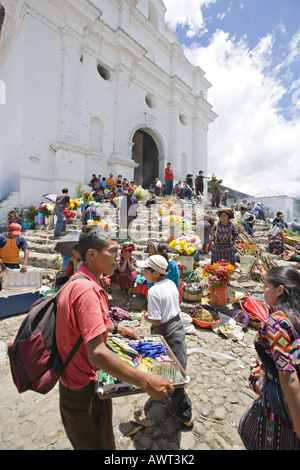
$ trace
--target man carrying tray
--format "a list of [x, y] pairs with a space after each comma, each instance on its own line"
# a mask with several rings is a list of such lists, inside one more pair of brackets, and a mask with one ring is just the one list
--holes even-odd
[[[141, 262], [137, 262], [137, 266], [145, 269], [145, 277], [149, 283], [155, 283], [148, 292], [148, 311], [144, 318], [146, 321], [151, 323], [151, 333], [163, 336], [169, 346], [173, 352], [180, 364], [185, 370], [187, 363], [187, 355], [185, 339], [185, 332], [180, 315], [179, 296], [178, 290], [172, 280], [164, 278], [169, 268], [169, 263], [167, 255], [153, 255]], [[191, 427], [194, 421], [192, 414], [192, 404], [184, 388], [176, 389], [170, 397], [172, 405], [168, 411], [186, 426]]]
[[119, 333], [124, 336], [131, 336], [137, 340], [137, 336], [132, 329], [119, 325], [115, 327], [109, 316], [109, 304], [107, 296], [100, 279], [101, 274], [112, 275], [120, 259], [119, 254], [118, 244], [109, 237], [109, 233], [99, 226], [84, 227], [79, 239], [79, 250], [83, 262], [74, 275], [80, 275], [86, 277], [75, 280], [63, 287], [58, 304], [56, 326], [56, 333], [58, 349], [64, 363], [78, 337], [82, 335], [83, 341], [79, 349], [64, 371], [59, 384], [60, 402], [60, 410], [63, 424], [72, 446], [77, 450], [115, 450], [115, 442], [112, 423], [112, 399], [101, 400], [95, 392], [96, 371], [100, 369], [122, 381], [138, 386], [146, 392], [156, 401], [174, 391], [170, 381], [160, 376], [148, 374], [127, 364], [106, 347], [108, 332]]

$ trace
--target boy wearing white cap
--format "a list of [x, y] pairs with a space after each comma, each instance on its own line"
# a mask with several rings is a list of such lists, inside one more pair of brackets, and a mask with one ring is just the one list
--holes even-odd
[[[185, 338], [185, 333], [180, 315], [179, 296], [178, 290], [173, 281], [164, 278], [169, 268], [169, 263], [166, 256], [160, 255], [154, 255], [142, 262], [138, 262], [137, 265], [145, 269], [145, 276], [148, 282], [154, 284], [148, 292], [148, 311], [144, 319], [151, 324], [151, 333], [163, 336], [183, 368], [185, 369], [187, 365], [187, 356]], [[186, 426], [190, 427], [193, 425], [192, 410], [192, 404], [184, 388], [177, 388], [170, 398], [172, 402], [172, 409], [168, 411]]]

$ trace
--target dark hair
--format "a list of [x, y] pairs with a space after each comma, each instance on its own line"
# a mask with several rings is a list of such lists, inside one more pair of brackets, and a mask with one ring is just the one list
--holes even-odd
[[81, 256], [82, 261], [86, 261], [86, 254], [89, 249], [94, 249], [100, 252], [108, 245], [108, 241], [111, 237], [109, 232], [105, 231], [103, 227], [95, 226], [84, 226], [80, 235], [79, 239], [78, 250]]
[[170, 248], [168, 244], [165, 242], [160, 242], [157, 247], [157, 250], [159, 254], [164, 256], [165, 253], [166, 255], [166, 256], [168, 256], [167, 254], [170, 252]]
[[280, 211], [278, 211], [276, 215], [279, 216], [284, 214]]
[[169, 245], [168, 244], [164, 242], [160, 242], [157, 247], [157, 250], [158, 254], [164, 257], [168, 263], [168, 267], [167, 268], [166, 273], [169, 272], [169, 259], [168, 254], [170, 251]]
[[68, 189], [67, 188], [63, 188], [62, 191], [62, 193], [68, 193]]
[[278, 305], [290, 319], [289, 312], [291, 308], [296, 315], [300, 320], [300, 274], [297, 269], [287, 266], [279, 266], [269, 270], [265, 276], [265, 280], [270, 283], [276, 287], [282, 285], [284, 288], [284, 292], [280, 296], [278, 300]]

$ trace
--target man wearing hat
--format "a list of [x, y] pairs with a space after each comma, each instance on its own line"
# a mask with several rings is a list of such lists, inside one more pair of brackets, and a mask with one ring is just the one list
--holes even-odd
[[[5, 232], [0, 235], [0, 266], [3, 271], [7, 271], [7, 268], [14, 269], [20, 269], [20, 272], [25, 273], [27, 270], [27, 263], [29, 256], [29, 248], [27, 243], [25, 239], [21, 234], [21, 225], [14, 223], [10, 223], [8, 232]], [[21, 248], [24, 253], [24, 257], [21, 269], [20, 268], [20, 259], [19, 252]]]
[[[145, 269], [145, 276], [149, 284], [153, 283], [153, 286], [148, 291], [148, 310], [145, 316], [145, 320], [151, 324], [151, 333], [163, 336], [179, 362], [184, 369], [187, 367], [187, 354], [184, 329], [180, 314], [179, 295], [177, 287], [173, 281], [165, 278], [169, 268], [169, 263], [167, 255], [152, 255], [144, 261], [137, 262], [137, 266]], [[169, 410], [170, 414], [176, 418], [187, 427], [193, 426], [192, 407], [191, 401], [183, 388], [177, 388], [170, 398]]]
[[212, 194], [212, 198], [211, 203], [212, 201], [212, 207], [216, 207], [219, 208], [220, 206], [220, 184], [222, 183], [222, 179], [217, 180], [216, 175], [214, 174], [211, 175], [210, 187]]

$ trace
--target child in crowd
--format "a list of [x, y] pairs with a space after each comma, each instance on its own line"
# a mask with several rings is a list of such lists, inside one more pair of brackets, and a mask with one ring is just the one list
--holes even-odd
[[79, 246], [78, 244], [73, 248], [72, 252], [72, 256], [69, 259], [69, 261], [66, 267], [66, 274], [69, 279], [77, 270], [81, 264], [82, 262], [81, 256], [79, 252]]
[[136, 259], [131, 255], [135, 249], [135, 245], [131, 242], [124, 242], [121, 247], [121, 255], [119, 264], [112, 278], [120, 287], [121, 291], [122, 292], [126, 293], [127, 299], [129, 296], [134, 286], [134, 283], [137, 275], [136, 270]]
[[[154, 284], [152, 288], [148, 290], [148, 311], [144, 319], [151, 324], [151, 333], [163, 336], [169, 346], [172, 350], [182, 367], [185, 369], [187, 365], [187, 356], [184, 327], [180, 316], [179, 295], [178, 290], [173, 282], [165, 277], [169, 269], [169, 264], [167, 256], [158, 255], [154, 255], [149, 257], [146, 261], [137, 263], [140, 267], [145, 269], [145, 275], [148, 282]], [[169, 412], [185, 425], [190, 428], [193, 424], [192, 409], [191, 402], [184, 388], [177, 388], [170, 397], [171, 403]]]
[[[180, 276], [178, 266], [174, 258], [172, 258], [171, 261], [167, 261], [169, 262], [169, 268], [168, 272], [165, 276], [166, 279], [171, 279], [169, 280], [173, 281], [177, 288], [178, 290], [179, 286]], [[168, 259], [168, 255], [170, 252], [170, 248], [168, 244], [169, 243], [166, 243], [162, 242], [158, 244], [158, 250], [157, 248], [158, 254], [159, 254], [166, 257], [166, 259]]]

